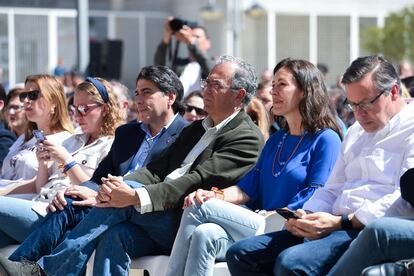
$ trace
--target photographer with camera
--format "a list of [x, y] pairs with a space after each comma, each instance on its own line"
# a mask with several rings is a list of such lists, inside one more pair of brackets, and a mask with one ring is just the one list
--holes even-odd
[[[211, 48], [211, 43], [204, 28], [195, 22], [188, 21], [177, 18], [168, 17], [165, 22], [163, 38], [161, 42], [158, 46], [154, 58], [154, 63], [160, 65], [166, 65], [171, 67], [173, 71], [179, 75], [184, 88], [184, 96], [195, 90], [201, 90], [200, 84], [200, 80], [207, 77], [214, 64], [213, 60], [207, 55], [207, 51]], [[180, 43], [187, 45], [189, 56], [185, 58], [178, 57], [177, 55]], [[173, 49], [172, 37], [174, 36], [176, 40], [175, 46]], [[167, 64], [167, 54], [168, 56], [168, 64]]]

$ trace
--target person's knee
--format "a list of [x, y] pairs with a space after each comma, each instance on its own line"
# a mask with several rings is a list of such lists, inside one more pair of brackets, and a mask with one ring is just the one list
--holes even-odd
[[226, 260], [228, 264], [229, 265], [237, 267], [241, 259], [241, 257], [243, 254], [244, 248], [242, 244], [243, 243], [237, 242], [231, 246], [230, 247], [227, 251], [226, 254]]
[[198, 247], [203, 249], [208, 252], [212, 252], [215, 253], [219, 252], [222, 247], [227, 245], [228, 239], [226, 235], [224, 230], [219, 226], [212, 223], [206, 223], [198, 226], [194, 231], [192, 235], [192, 243], [196, 243]]
[[275, 275], [290, 275], [295, 269], [295, 263], [297, 263], [295, 256], [290, 253], [288, 248], [286, 250], [279, 254], [279, 255], [276, 259], [275, 265], [273, 271]]

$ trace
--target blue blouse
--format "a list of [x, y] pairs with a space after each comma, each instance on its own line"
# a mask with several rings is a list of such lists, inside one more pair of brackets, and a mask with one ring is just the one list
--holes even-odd
[[237, 184], [250, 198], [249, 206], [253, 205], [260, 209], [268, 210], [272, 210], [276, 208], [287, 207], [294, 210], [302, 207], [304, 203], [308, 200], [316, 189], [324, 185], [328, 178], [335, 164], [339, 151], [341, 142], [337, 133], [330, 129], [325, 129], [313, 134], [307, 133], [303, 136], [290, 135], [286, 130], [281, 130], [273, 134], [268, 140], [255, 167], [244, 177]]

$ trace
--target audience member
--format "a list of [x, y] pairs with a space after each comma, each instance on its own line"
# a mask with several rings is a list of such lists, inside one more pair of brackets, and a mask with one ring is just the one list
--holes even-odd
[[117, 97], [118, 101], [121, 111], [121, 117], [123, 121], [123, 123], [129, 122], [128, 119], [130, 106], [132, 105], [132, 100], [130, 97], [129, 92], [127, 87], [121, 83], [116, 81], [111, 81], [111, 84], [113, 88], [114, 92]]
[[47, 214], [46, 208], [54, 198], [58, 191], [63, 190], [72, 184], [77, 185], [89, 179], [99, 163], [107, 154], [111, 146], [116, 126], [121, 123], [121, 115], [117, 100], [109, 83], [101, 78], [90, 78], [76, 87], [74, 97], [75, 118], [84, 133], [69, 137], [60, 146], [48, 140], [42, 142], [37, 145], [44, 149], [38, 152], [37, 157], [40, 164], [35, 182], [36, 192], [28, 200], [4, 196], [0, 197], [0, 248], [10, 244], [20, 243], [31, 233]]
[[36, 176], [38, 169], [38, 163], [35, 152], [43, 150], [36, 146], [36, 140], [31, 131], [38, 130], [43, 132], [47, 139], [53, 143], [60, 144], [72, 134], [73, 128], [68, 115], [65, 97], [62, 84], [54, 77], [49, 75], [31, 75], [26, 78], [25, 83], [25, 91], [19, 94], [20, 101], [23, 102], [26, 115], [29, 123], [25, 133], [18, 138], [10, 148], [8, 154], [4, 160], [0, 177], [0, 190], [3, 194], [11, 191], [12, 189], [14, 193], [32, 193], [35, 189], [35, 185], [25, 185], [20, 188], [16, 188], [25, 180], [31, 180]]
[[269, 115], [261, 101], [255, 97], [254, 97], [246, 108], [246, 112], [251, 118], [261, 131], [265, 141], [269, 138], [269, 134], [270, 124]]
[[[215, 184], [222, 188], [233, 185], [255, 164], [263, 143], [263, 138], [257, 127], [245, 113], [242, 108], [251, 100], [257, 86], [257, 80], [253, 67], [240, 59], [228, 56], [219, 58], [218, 63], [212, 70], [203, 86], [204, 90], [204, 107], [208, 114], [207, 119], [196, 121], [184, 130], [169, 151], [158, 160], [151, 162], [144, 168], [122, 178], [110, 175], [104, 179], [98, 194], [99, 208], [93, 208], [85, 218], [73, 229], [50, 255], [42, 257], [38, 262], [45, 273], [67, 273], [80, 274], [84, 269], [87, 261], [96, 247], [94, 273], [98, 275], [127, 274], [129, 259], [144, 255], [169, 254], [181, 215], [183, 201], [186, 194], [198, 188], [209, 189]], [[24, 264], [1, 259], [3, 268], [11, 274], [23, 266], [40, 270], [39, 264]]]
[[409, 76], [411, 77], [408, 77], [401, 79], [402, 83], [404, 84], [408, 91], [408, 92], [413, 99], [414, 95], [414, 76]]
[[192, 122], [196, 120], [204, 119], [207, 115], [207, 111], [206, 113], [203, 108], [204, 108], [203, 96], [201, 91], [193, 91], [185, 97], [183, 101], [184, 103], [184, 108], [185, 110], [184, 117], [187, 121]]
[[2, 85], [0, 83], [0, 169], [2, 166], [3, 160], [4, 160], [8, 153], [9, 149], [12, 145], [16, 139], [16, 135], [8, 129], [7, 128], [6, 123], [4, 119], [4, 111], [5, 107], [7, 104], [7, 100], [5, 91]]
[[267, 142], [255, 167], [235, 185], [222, 190], [197, 190], [186, 197], [184, 204], [185, 209], [172, 251], [167, 275], [213, 275], [214, 259], [222, 260], [228, 248], [232, 243], [245, 237], [254, 235], [264, 220], [263, 216], [238, 205], [247, 204], [255, 209], [271, 210], [287, 206], [293, 209], [301, 208], [303, 204], [313, 193], [318, 188], [324, 185], [335, 163], [340, 146], [341, 133], [329, 108], [329, 100], [322, 75], [312, 63], [302, 60], [284, 59], [275, 67], [272, 94], [274, 105], [273, 112], [279, 116], [284, 116], [286, 122], [283, 129], [272, 136]]
[[[90, 181], [85, 182], [80, 185], [68, 188], [65, 193], [59, 192], [50, 206], [51, 211], [60, 210], [53, 214], [48, 216], [45, 220], [23, 243], [10, 258], [14, 260], [37, 260], [44, 255], [48, 255], [63, 238], [67, 231], [74, 227], [91, 209], [81, 205], [93, 204], [96, 196], [96, 184], [101, 184], [101, 179], [109, 174], [118, 175], [124, 175], [144, 166], [152, 160], [158, 159], [173, 143], [187, 123], [177, 112], [174, 106], [175, 101], [180, 101], [182, 97], [182, 85], [175, 73], [170, 69], [164, 66], [149, 66], [143, 68], [137, 77], [135, 102], [141, 112], [139, 114], [140, 123], [137, 122], [123, 125], [116, 130], [113, 144], [107, 156], [99, 164]], [[50, 234], [44, 236], [46, 232]]]
[[[179, 19], [170, 17], [165, 20], [163, 37], [161, 42], [157, 47], [154, 58], [154, 63], [161, 65], [168, 65], [179, 75], [184, 88], [184, 98], [189, 93], [196, 90], [201, 90], [200, 81], [208, 76], [209, 73], [214, 64], [212, 59], [208, 56], [207, 51], [211, 48], [211, 43], [209, 39], [205, 28], [196, 24], [183, 25], [178, 31], [171, 28], [171, 25], [176, 25], [177, 20], [182, 21]], [[188, 51], [188, 57], [184, 58], [177, 57], [179, 42], [186, 44]], [[175, 49], [172, 49], [172, 37], [175, 37], [177, 43], [176, 44]], [[167, 56], [169, 56], [171, 64], [168, 64], [167, 60]]]
[[343, 133], [346, 134], [347, 130], [347, 128], [351, 126], [355, 121], [354, 114], [352, 110], [347, 107], [346, 102], [346, 94], [344, 90], [336, 87], [329, 90], [328, 93], [330, 97], [332, 108], [335, 110], [339, 120], [341, 120], [337, 122], [342, 123]]
[[317, 66], [318, 69], [322, 74], [326, 82], [328, 79], [329, 69], [328, 65], [327, 65], [324, 63], [318, 63]]
[[59, 57], [58, 60], [57, 64], [53, 71], [53, 75], [56, 77], [63, 77], [67, 71], [64, 65], [64, 61], [62, 57]]
[[286, 275], [294, 273], [302, 275], [325, 275], [342, 255], [364, 226], [378, 218], [386, 216], [388, 208], [405, 209], [405, 205], [399, 205], [400, 190], [399, 186], [400, 176], [408, 169], [414, 166], [414, 148], [410, 138], [414, 129], [413, 105], [406, 105], [400, 94], [400, 81], [394, 67], [380, 56], [370, 56], [356, 59], [346, 71], [342, 79], [347, 91], [347, 103], [354, 112], [357, 122], [349, 130], [344, 140], [341, 152], [332, 174], [324, 188], [317, 189], [313, 196], [296, 213], [301, 219], [290, 219], [285, 222], [285, 230], [245, 239], [234, 244], [227, 252], [226, 257], [230, 271], [235, 275], [243, 275], [249, 273], [273, 273], [277, 275]]
[[414, 75], [414, 71], [411, 64], [408, 60], [401, 60], [398, 67], [399, 72], [399, 76], [401, 79], [412, 76]]
[[270, 82], [272, 81], [273, 77], [273, 75], [272, 70], [268, 69], [264, 69], [266, 70], [263, 70], [260, 76], [260, 80], [259, 83]]
[[17, 137], [25, 133], [26, 129], [28, 126], [28, 121], [25, 112], [23, 103], [20, 101], [19, 97], [20, 93], [24, 92], [24, 89], [20, 88], [14, 88], [9, 91], [6, 98], [7, 104], [5, 108], [5, 117], [7, 124], [9, 128]]
[[[399, 218], [381, 218], [368, 225], [351, 244], [347, 250], [342, 256], [329, 273], [331, 275], [361, 275], [362, 270], [364, 276], [368, 276], [391, 275], [411, 275], [414, 271], [413, 262], [414, 254], [412, 250], [414, 246], [414, 224], [413, 220], [414, 216], [414, 209], [410, 207], [414, 206], [414, 190], [412, 184], [414, 180], [414, 169], [412, 168], [404, 173], [400, 180], [401, 196], [397, 205], [401, 206], [405, 209], [397, 211], [406, 211], [402, 214], [394, 213], [392, 208], [386, 212], [393, 216], [399, 216]], [[386, 263], [394, 261], [405, 260], [395, 263]], [[384, 270], [384, 274], [379, 272]], [[372, 267], [366, 268], [368, 266]]]
[[270, 114], [272, 106], [273, 105], [271, 93], [272, 85], [272, 81], [270, 80], [266, 81], [264, 81], [259, 83], [255, 97], [260, 100], [261, 100], [266, 110]]

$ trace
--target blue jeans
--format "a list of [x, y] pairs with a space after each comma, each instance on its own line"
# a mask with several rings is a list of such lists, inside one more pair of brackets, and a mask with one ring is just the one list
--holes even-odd
[[43, 217], [31, 209], [33, 202], [29, 200], [6, 196], [0, 196], [0, 249], [8, 245], [22, 242], [44, 219]]
[[348, 249], [339, 260], [329, 273], [328, 275], [360, 275], [362, 271], [365, 267], [386, 262], [392, 262], [404, 259], [414, 258], [414, 221], [400, 218], [380, 218], [367, 226], [351, 244]]
[[[143, 256], [154, 255], [169, 254], [169, 250], [167, 252], [160, 247], [156, 241], [152, 239], [150, 235], [139, 226], [131, 222], [123, 222], [112, 227], [102, 234], [96, 247], [93, 271], [94, 275], [129, 275], [129, 267], [131, 260]], [[116, 252], [116, 254], [108, 254], [108, 252]]]
[[284, 230], [263, 235], [248, 238], [235, 243], [227, 252], [226, 257], [229, 269], [232, 275], [244, 276], [251, 275], [276, 275], [280, 276], [287, 275], [325, 275], [340, 257], [347, 248], [351, 242], [358, 234], [358, 230], [344, 231], [334, 231], [329, 235], [321, 239], [310, 241], [293, 236], [290, 232]]
[[213, 268], [216, 259], [223, 260], [228, 248], [233, 242], [249, 236], [254, 236], [259, 227], [265, 220], [264, 216], [255, 213], [243, 207], [220, 200], [214, 199], [210, 199], [202, 204], [186, 208], [182, 217], [180, 227], [175, 240], [167, 272], [167, 276], [183, 275], [206, 276], [213, 274]]
[[[170, 252], [177, 228], [177, 218], [180, 214], [177, 210], [173, 210], [162, 212], [155, 212], [143, 214], [138, 213], [133, 206], [123, 208], [93, 208], [85, 218], [74, 228], [70, 232], [60, 244], [54, 249], [50, 255], [42, 257], [38, 262], [47, 275], [77, 275], [83, 272], [89, 258], [97, 246], [102, 234], [112, 227], [124, 222], [129, 221], [134, 224], [139, 225], [142, 230], [154, 241], [164, 254], [168, 254]], [[96, 254], [109, 254], [112, 259], [117, 260], [119, 254], [125, 254], [125, 252], [116, 252], [111, 245], [111, 250]], [[112, 244], [112, 238], [109, 243]]]
[[68, 203], [62, 211], [58, 211], [54, 213], [50, 213], [44, 218], [42, 223], [33, 231], [28, 236], [24, 241], [9, 258], [10, 260], [17, 261], [27, 260], [32, 261], [38, 261], [42, 256], [50, 254], [55, 247], [62, 241], [66, 233], [74, 227], [80, 221], [86, 216], [91, 209], [90, 207], [81, 207], [72, 205], [73, 199], [69, 198], [65, 198]]

